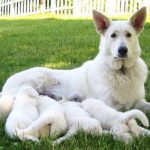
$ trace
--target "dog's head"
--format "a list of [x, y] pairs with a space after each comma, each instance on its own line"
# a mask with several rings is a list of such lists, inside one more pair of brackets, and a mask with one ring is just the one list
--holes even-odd
[[100, 47], [101, 51], [100, 53], [104, 56], [111, 58], [115, 63], [116, 60], [116, 63], [121, 62], [124, 67], [128, 68], [132, 66], [140, 55], [140, 48], [138, 40], [138, 36], [139, 34], [143, 29], [144, 24], [146, 17], [146, 7], [142, 7], [144, 8], [139, 9], [136, 13], [131, 16], [128, 21], [113, 21], [101, 13], [98, 12], [94, 10], [93, 13], [93, 17], [96, 28], [98, 33], [101, 34], [101, 42]]

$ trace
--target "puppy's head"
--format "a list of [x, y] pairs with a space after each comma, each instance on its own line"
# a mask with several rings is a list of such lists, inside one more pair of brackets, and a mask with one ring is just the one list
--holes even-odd
[[140, 53], [140, 48], [138, 40], [138, 36], [141, 31], [142, 31], [146, 17], [146, 7], [142, 7], [144, 8], [139, 9], [136, 13], [131, 16], [128, 21], [113, 21], [101, 13], [98, 12], [94, 10], [93, 13], [93, 19], [98, 33], [101, 34], [101, 44], [100, 46], [101, 52], [104, 56], [108, 57], [117, 62], [118, 60], [122, 62], [127, 68], [131, 67], [135, 62], [138, 57], [139, 57]]

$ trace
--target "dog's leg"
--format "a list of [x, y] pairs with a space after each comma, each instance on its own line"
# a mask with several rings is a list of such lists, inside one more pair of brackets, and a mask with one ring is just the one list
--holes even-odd
[[133, 138], [132, 138], [131, 134], [126, 132], [126, 133], [115, 134], [113, 135], [114, 139], [116, 139], [124, 142], [128, 144], [129, 143], [131, 142]]
[[117, 135], [113, 136], [115, 139], [125, 142], [126, 144], [130, 144], [128, 143], [132, 142], [133, 138], [130, 133], [126, 132], [125, 133], [115, 134]]
[[23, 141], [30, 140], [35, 142], [39, 142], [39, 139], [33, 136], [29, 135], [18, 135], [18, 138]]
[[112, 134], [114, 140], [117, 140], [122, 141], [128, 144], [129, 143], [131, 142], [133, 138], [132, 138], [131, 134], [127, 132], [121, 133], [119, 133], [111, 131], [105, 131], [107, 130], [103, 131], [104, 136], [106, 134]]
[[119, 133], [111, 131], [108, 131], [104, 130], [103, 133], [104, 135], [111, 134], [112, 135], [114, 140], [117, 140], [122, 141], [128, 144], [133, 140], [133, 139], [130, 133], [127, 132]]
[[68, 130], [66, 134], [62, 137], [61, 137], [51, 143], [54, 145], [59, 144], [65, 140], [71, 137], [77, 133], [77, 128], [75, 127], [70, 127], [72, 128]]
[[[31, 136], [39, 136], [39, 134], [38, 134], [40, 130], [41, 129], [45, 126], [52, 123], [53, 121], [52, 122], [53, 118], [53, 115], [52, 117], [45, 115], [41, 115], [38, 119], [34, 121], [31, 125], [24, 129], [20, 129], [17, 133], [18, 136], [22, 135], [26, 136], [30, 135]], [[50, 120], [51, 117], [51, 122]]]
[[[141, 135], [144, 136], [149, 136], [150, 138], [150, 130], [144, 128], [139, 126], [134, 119], [134, 123], [133, 121], [130, 125], [131, 125], [130, 128], [131, 126], [130, 130], [131, 128], [131, 133], [135, 136], [137, 137]], [[136, 134], [135, 135], [135, 133], [136, 133]]]
[[113, 136], [114, 139], [116, 140], [116, 139], [124, 142], [128, 144], [129, 143], [132, 141], [132, 135], [129, 133], [129, 129], [127, 125], [123, 123], [119, 123], [119, 121], [117, 124], [117, 122], [111, 127], [110, 132]]
[[67, 125], [65, 121], [61, 116], [62, 115], [56, 114], [54, 116], [53, 111], [51, 114], [49, 111], [49, 114], [46, 114], [46, 113], [42, 115], [36, 120], [28, 127], [25, 129], [20, 130], [19, 129], [18, 134], [30, 135], [35, 136], [41, 136], [38, 134], [41, 129], [48, 125], [51, 125], [50, 132], [49, 134], [48, 132], [46, 136], [48, 136], [48, 134], [53, 135], [58, 135], [65, 131], [67, 129]]
[[139, 127], [140, 133], [140, 135], [145, 136], [149, 136], [150, 138], [150, 130], [146, 129], [142, 127]]
[[140, 110], [146, 113], [150, 112], [150, 103], [148, 102], [144, 99], [143, 99], [139, 101], [135, 104], [135, 108]]
[[129, 121], [128, 124], [128, 125], [130, 129], [131, 134], [133, 134], [133, 136], [139, 137], [140, 135], [145, 136], [150, 136], [150, 130], [144, 128], [139, 126], [135, 120], [133, 119]]
[[11, 110], [14, 100], [13, 96], [5, 95], [7, 96], [1, 96], [0, 99], [0, 120], [2, 120], [6, 119], [6, 118], [9, 114]]
[[128, 125], [130, 132], [134, 135], [132, 136], [138, 137], [140, 134], [140, 130], [138, 125], [136, 121], [137, 120], [131, 119], [132, 120], [128, 121], [127, 125]]

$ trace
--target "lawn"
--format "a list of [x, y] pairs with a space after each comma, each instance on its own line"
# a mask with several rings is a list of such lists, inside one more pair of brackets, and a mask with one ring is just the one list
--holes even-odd
[[[17, 72], [36, 66], [42, 66], [51, 68], [66, 69], [74, 68], [80, 66], [84, 61], [89, 60], [94, 58], [98, 52], [99, 36], [95, 33], [95, 28], [91, 19], [83, 19], [79, 18], [75, 19], [52, 16], [52, 15], [47, 14], [45, 15], [37, 15], [26, 17], [21, 17], [13, 19], [7, 18], [0, 19], [0, 85], [0, 89], [1, 89], [7, 78], [11, 75]], [[127, 145], [122, 142], [114, 140], [111, 135], [96, 136], [92, 136], [86, 133], [80, 132], [75, 136], [58, 146], [53, 147], [50, 143], [51, 139], [50, 138], [42, 139], [40, 143], [26, 142], [21, 142], [18, 140], [12, 140], [8, 138], [5, 134], [4, 129], [4, 123], [0, 123], [0, 150], [7, 150], [5, 149], [14, 150], [25, 150], [23, 149], [32, 150], [46, 150], [50, 149], [59, 150], [106, 150], [112, 150], [137, 149], [142, 150], [146, 149], [150, 149], [150, 137], [142, 137], [134, 139], [133, 143]], [[150, 18], [148, 18], [146, 23], [144, 32], [140, 35], [140, 43], [142, 50], [142, 56], [150, 70]], [[147, 100], [150, 100], [150, 74], [145, 87], [147, 92], [146, 95]]]

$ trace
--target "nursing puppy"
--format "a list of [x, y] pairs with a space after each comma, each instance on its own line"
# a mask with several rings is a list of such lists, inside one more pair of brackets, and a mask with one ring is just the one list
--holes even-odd
[[64, 110], [64, 108], [56, 101], [46, 96], [40, 96], [40, 99], [38, 99], [38, 103], [37, 107], [39, 111], [39, 116], [37, 120], [36, 120], [26, 128], [23, 128], [23, 130], [19, 130], [18, 133], [18, 135], [22, 135], [22, 133], [25, 137], [27, 136], [31, 136], [35, 138], [38, 142], [38, 138], [52, 136], [57, 136], [63, 133], [67, 130], [67, 123], [65, 119]]
[[[141, 130], [141, 127], [138, 126], [134, 119], [136, 118], [140, 120], [144, 126], [148, 127], [149, 125], [148, 119], [147, 118], [144, 113], [138, 110], [132, 110], [125, 112], [119, 112], [113, 109], [108, 106], [103, 102], [97, 99], [90, 98], [85, 100], [81, 103], [81, 105], [91, 116], [91, 117], [95, 118], [100, 121], [101, 125], [102, 125], [103, 129], [108, 130], [118, 139], [127, 142], [127, 143], [131, 141], [132, 137], [132, 135], [135, 136], [144, 135], [144, 133], [142, 130], [144, 130], [144, 128]], [[148, 133], [149, 135], [150, 131], [147, 130], [147, 135]], [[146, 132], [146, 129], [145, 130]]]
[[60, 83], [58, 83], [58, 82], [53, 75], [53, 71], [52, 73], [49, 69], [45, 68], [39, 69], [41, 68], [36, 68], [29, 70], [25, 73], [24, 72], [20, 73], [14, 75], [15, 78], [9, 78], [8, 81], [11, 84], [4, 86], [0, 96], [0, 119], [4, 119], [7, 118], [7, 117], [10, 112], [13, 105], [13, 101], [16, 96], [16, 95], [22, 87], [27, 86], [29, 87], [29, 91], [32, 87], [33, 88], [41, 95], [42, 94], [46, 94], [43, 92], [47, 89], [50, 89]]
[[69, 128], [66, 134], [62, 137], [53, 142], [53, 144], [58, 144], [72, 136], [76, 134], [79, 129], [81, 129], [86, 132], [88, 133], [95, 134], [100, 134], [102, 133], [102, 129], [101, 125], [99, 121], [93, 118], [91, 118], [87, 112], [81, 108], [80, 103], [76, 102], [71, 102], [63, 100], [61, 102], [63, 106], [65, 109], [65, 114], [66, 120], [68, 124], [68, 128]]
[[32, 88], [27, 86], [26, 86], [24, 87], [23, 87], [19, 90], [17, 95], [15, 97], [14, 103], [12, 109], [12, 110], [9, 115], [6, 121], [5, 128], [5, 130], [8, 136], [9, 136], [12, 138], [18, 137], [21, 140], [37, 140], [32, 136], [27, 135], [27, 136], [22, 134], [18, 134], [18, 130], [26, 128], [37, 119], [38, 115], [37, 104], [37, 100], [39, 96], [37, 92]]
[[[143, 29], [146, 16], [146, 7], [143, 7], [130, 17], [128, 21], [113, 21], [103, 14], [93, 10], [93, 19], [98, 33], [101, 34], [100, 46], [100, 50], [97, 56], [93, 60], [85, 62], [82, 66], [71, 70], [57, 70], [42, 68], [33, 68], [16, 74], [12, 76], [8, 79], [3, 87], [2, 92], [2, 97], [6, 95], [11, 91], [16, 91], [21, 87], [19, 86], [25, 84], [30, 86], [36, 89], [39, 93], [43, 93], [49, 96], [53, 96], [60, 99], [64, 95], [66, 95], [72, 99], [75, 97], [81, 101], [85, 99], [90, 97], [97, 98], [103, 101], [108, 105], [115, 109], [120, 110], [127, 110], [133, 108], [137, 108], [143, 111], [148, 112], [150, 111], [150, 103], [146, 102], [145, 97], [145, 93], [144, 84], [146, 80], [148, 72], [147, 66], [140, 56], [141, 50], [139, 43], [138, 38], [140, 34]], [[51, 80], [49, 83], [49, 79], [54, 78], [59, 83], [53, 86], [50, 86]], [[9, 111], [3, 110], [0, 104], [0, 110], [6, 117]], [[72, 90], [74, 92], [72, 95]]]

